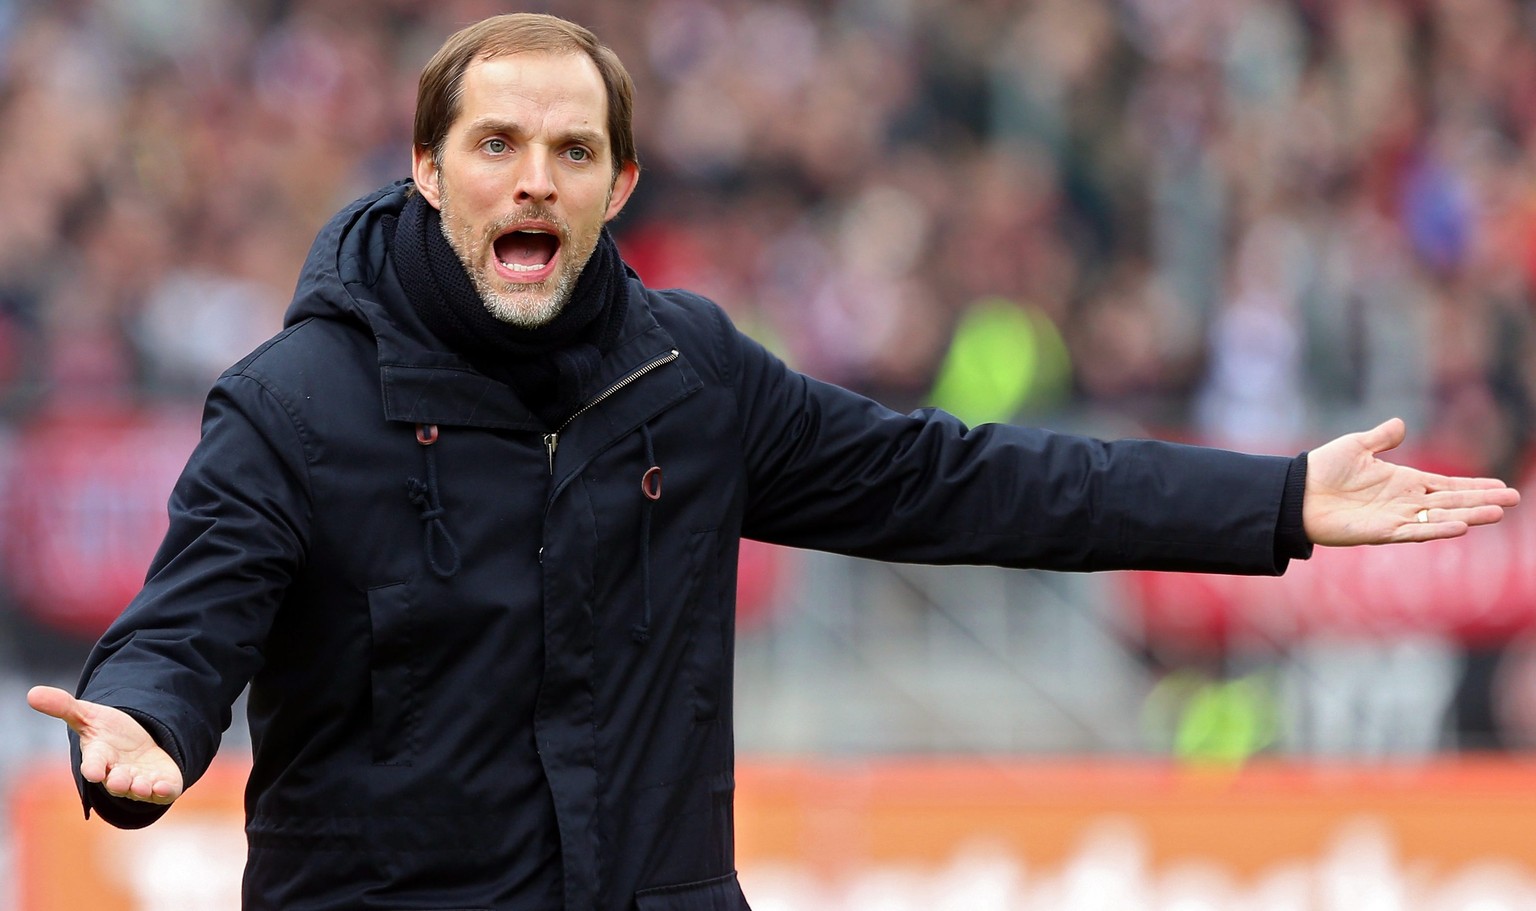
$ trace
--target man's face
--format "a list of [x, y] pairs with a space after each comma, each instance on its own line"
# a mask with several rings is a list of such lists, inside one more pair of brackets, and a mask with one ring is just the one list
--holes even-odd
[[544, 325], [564, 308], [580, 273], [595, 248], [603, 224], [619, 213], [636, 184], [638, 169], [627, 163], [616, 173], [607, 128], [607, 97], [597, 66], [583, 54], [524, 53], [471, 62], [464, 75], [460, 111], [447, 134], [440, 161], [424, 148], [413, 149], [413, 177], [425, 200], [441, 212], [444, 232], [489, 310], [496, 318], [519, 327]]

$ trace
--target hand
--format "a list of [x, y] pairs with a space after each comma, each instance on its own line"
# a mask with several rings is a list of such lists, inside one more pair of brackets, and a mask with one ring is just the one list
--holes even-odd
[[118, 709], [76, 699], [63, 689], [37, 685], [28, 692], [28, 705], [41, 713], [63, 720], [80, 737], [82, 757], [81, 774], [88, 781], [102, 784], [110, 795], [167, 806], [183, 792], [183, 777], [175, 762], [134, 718]]
[[[1302, 510], [1305, 534], [1314, 544], [1340, 546], [1436, 540], [1465, 535], [1471, 526], [1494, 524], [1502, 519], [1504, 510], [1519, 504], [1520, 494], [1498, 479], [1441, 476], [1376, 459], [1377, 455], [1399, 446], [1407, 431], [1401, 419], [1393, 418], [1368, 431], [1344, 435], [1310, 452]], [[1428, 510], [1426, 521], [1417, 519], [1421, 510]]]

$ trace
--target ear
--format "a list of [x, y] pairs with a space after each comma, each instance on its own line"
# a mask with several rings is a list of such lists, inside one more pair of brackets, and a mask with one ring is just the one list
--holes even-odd
[[439, 183], [439, 170], [430, 148], [420, 145], [412, 145], [412, 175], [416, 187], [426, 201], [435, 208], [440, 210], [441, 193]]
[[639, 165], [634, 162], [624, 162], [616, 176], [610, 193], [608, 206], [604, 216], [604, 221], [610, 221], [618, 215], [630, 197], [639, 180]]

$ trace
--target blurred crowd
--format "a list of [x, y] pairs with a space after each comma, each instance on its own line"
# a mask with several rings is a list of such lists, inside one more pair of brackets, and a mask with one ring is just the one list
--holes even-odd
[[[1536, 390], [1536, 3], [1529, 0], [550, 0], [516, 5], [583, 21], [620, 54], [636, 79], [641, 188], [615, 228], [622, 253], [653, 287], [686, 286], [717, 299], [742, 326], [806, 372], [859, 389], [902, 409], [939, 403], [970, 419], [1063, 420], [1113, 433], [1151, 433], [1283, 453], [1397, 413], [1452, 468], [1518, 478], [1526, 464]], [[50, 409], [170, 398], [195, 403], [218, 372], [277, 330], [310, 239], [338, 206], [407, 172], [416, 75], [444, 36], [510, 5], [489, 0], [0, 0], [0, 422], [3, 431]]]
[[[555, 0], [521, 5], [586, 22], [626, 60], [638, 82], [637, 131], [645, 173], [636, 202], [616, 226], [623, 252], [653, 286], [686, 285], [710, 295], [802, 369], [907, 407], [928, 403], [971, 313], [1014, 310], [1011, 345], [992, 346], [1004, 377], [991, 405], [1017, 417], [1068, 411], [1233, 445], [1278, 447], [1397, 412], [1479, 470], [1516, 471], [1531, 429], [1531, 289], [1536, 263], [1536, 4], [1511, 0]], [[352, 197], [405, 174], [416, 73], [446, 33], [508, 5], [472, 0], [0, 0], [0, 357], [0, 400], [14, 416], [60, 396], [198, 395], [214, 375], [276, 329], [310, 238], [329, 214]], [[973, 367], [954, 381], [971, 392], [989, 381]]]

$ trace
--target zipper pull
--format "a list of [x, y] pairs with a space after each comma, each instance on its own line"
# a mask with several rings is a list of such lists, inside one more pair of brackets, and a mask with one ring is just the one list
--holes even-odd
[[547, 433], [542, 437], [548, 451], [550, 475], [553, 475], [554, 461], [556, 451], [558, 446], [559, 433]]

